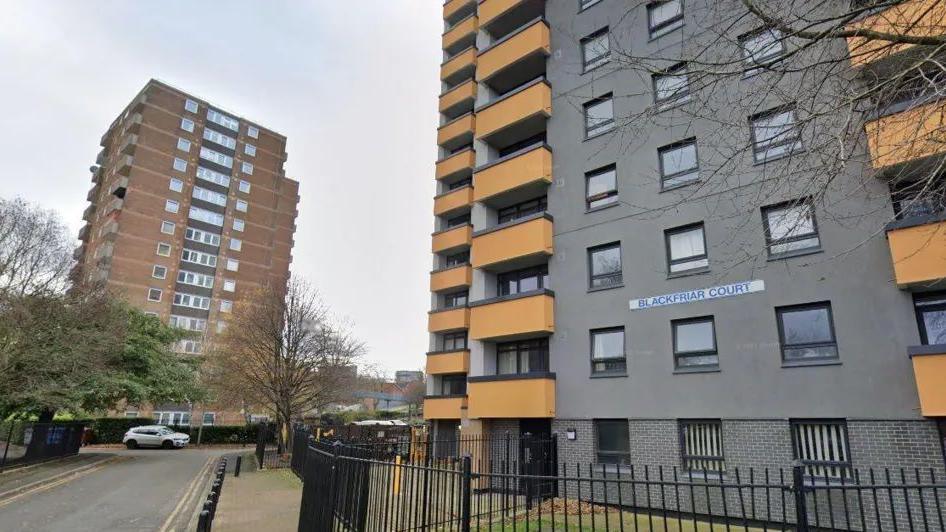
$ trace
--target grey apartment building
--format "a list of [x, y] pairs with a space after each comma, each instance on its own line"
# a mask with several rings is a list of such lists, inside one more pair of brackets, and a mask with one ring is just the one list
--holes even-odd
[[[557, 434], [560, 458], [569, 462], [646, 464], [721, 471], [745, 467], [787, 467], [798, 459], [823, 475], [841, 475], [851, 467], [899, 466], [943, 469], [946, 426], [946, 220], [941, 206], [898, 212], [887, 182], [863, 177], [941, 157], [942, 143], [917, 146], [909, 153], [884, 151], [867, 136], [883, 136], [911, 118], [917, 106], [897, 107], [866, 124], [862, 164], [850, 164], [816, 202], [801, 183], [766, 188], [767, 178], [784, 165], [818, 164], [798, 123], [802, 112], [785, 99], [790, 90], [760, 96], [751, 94], [764, 71], [727, 87], [738, 96], [721, 108], [741, 116], [741, 130], [695, 117], [686, 65], [667, 61], [665, 69], [646, 76], [617, 64], [618, 50], [655, 58], [676, 57], [705, 30], [707, 4], [680, 0], [634, 3], [611, 0], [450, 0], [444, 4], [443, 64], [430, 289], [428, 387], [423, 411], [435, 434]], [[733, 38], [717, 46], [754, 46], [776, 56], [792, 45], [777, 34], [748, 25], [732, 27]], [[744, 156], [733, 162], [711, 146], [727, 139], [746, 144]], [[647, 114], [652, 122], [641, 132], [628, 118]], [[825, 207], [857, 217], [858, 224], [824, 212]], [[726, 192], [728, 180], [738, 180], [740, 194]], [[921, 10], [934, 2], [907, 2]], [[850, 53], [840, 40], [839, 58]]]

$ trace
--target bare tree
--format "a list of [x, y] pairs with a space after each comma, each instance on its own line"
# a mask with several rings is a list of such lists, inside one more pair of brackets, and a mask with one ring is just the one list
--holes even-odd
[[[622, 17], [610, 20], [609, 39], [592, 42], [568, 28], [558, 28], [575, 39], [575, 48], [584, 47], [579, 64], [566, 65], [588, 81], [562, 89], [567, 102], [586, 115], [590, 127], [610, 128], [609, 117], [597, 117], [587, 104], [613, 86], [613, 134], [599, 144], [601, 150], [653, 153], [653, 167], [632, 169], [665, 193], [658, 203], [633, 201], [633, 194], [622, 197], [629, 219], [654, 219], [685, 204], [704, 204], [707, 217], [729, 221], [729, 262], [747, 262], [760, 257], [759, 248], [741, 241], [745, 224], [758, 224], [759, 208], [786, 200], [794, 208], [790, 217], [768, 219], [770, 240], [788, 243], [811, 224], [810, 206], [843, 227], [857, 227], [873, 237], [894, 217], [946, 211], [946, 181], [943, 177], [946, 148], [946, 66], [946, 2], [925, 0], [870, 0], [826, 2], [807, 0], [707, 0], [686, 2], [686, 26], [677, 8], [678, 2], [629, 1]], [[653, 143], [654, 131], [671, 132], [674, 138], [662, 146]], [[651, 43], [640, 36], [641, 28], [651, 29]]]
[[0, 295], [18, 296], [42, 292], [55, 292], [63, 289], [67, 281], [67, 274], [71, 261], [71, 242], [62, 223], [54, 212], [46, 210], [18, 198], [12, 200], [0, 199]]
[[319, 410], [346, 394], [355, 375], [355, 363], [365, 350], [363, 344], [354, 337], [348, 325], [332, 322], [328, 309], [309, 286], [302, 281], [292, 280], [285, 289], [269, 288], [261, 290], [259, 294], [238, 304], [226, 330], [208, 358], [209, 370], [208, 377], [220, 398], [243, 401], [266, 408], [275, 415], [284, 442], [287, 436], [289, 423], [310, 412]]

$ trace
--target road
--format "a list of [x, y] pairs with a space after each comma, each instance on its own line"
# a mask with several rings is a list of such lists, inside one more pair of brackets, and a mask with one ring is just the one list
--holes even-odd
[[206, 466], [215, 458], [229, 451], [219, 450], [123, 450], [115, 449], [116, 459], [89, 471], [68, 482], [25, 494], [12, 500], [0, 501], [0, 531], [6, 532], [71, 531], [180, 531], [185, 529], [185, 525], [202, 494], [196, 492], [202, 485]]

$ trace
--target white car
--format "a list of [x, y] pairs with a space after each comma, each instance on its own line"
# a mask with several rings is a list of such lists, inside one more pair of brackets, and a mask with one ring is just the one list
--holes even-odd
[[158, 425], [133, 427], [124, 434], [122, 442], [130, 449], [134, 449], [140, 447], [158, 447], [168, 449], [185, 447], [189, 442], [189, 437], [187, 434], [176, 432], [166, 426]]

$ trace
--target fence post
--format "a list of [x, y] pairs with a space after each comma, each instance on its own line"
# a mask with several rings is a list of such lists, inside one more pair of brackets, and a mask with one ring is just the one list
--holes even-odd
[[0, 457], [0, 467], [4, 466], [7, 458], [8, 452], [12, 439], [16, 422], [14, 421], [10, 421], [10, 429], [8, 432], [8, 436], [6, 441], [6, 445], [3, 454], [1, 459]]
[[235, 468], [234, 473], [234, 477], [239, 477], [240, 472], [242, 463], [242, 455], [238, 455], [236, 458]]
[[804, 466], [800, 465], [796, 462], [793, 466], [793, 473], [792, 490], [794, 494], [796, 521], [796, 532], [809, 532], [806, 495], [806, 489], [804, 481]]
[[471, 472], [471, 457], [467, 455], [462, 458], [461, 512], [461, 532], [469, 532], [471, 524], [471, 499], [472, 495], [471, 484], [472, 475]]

